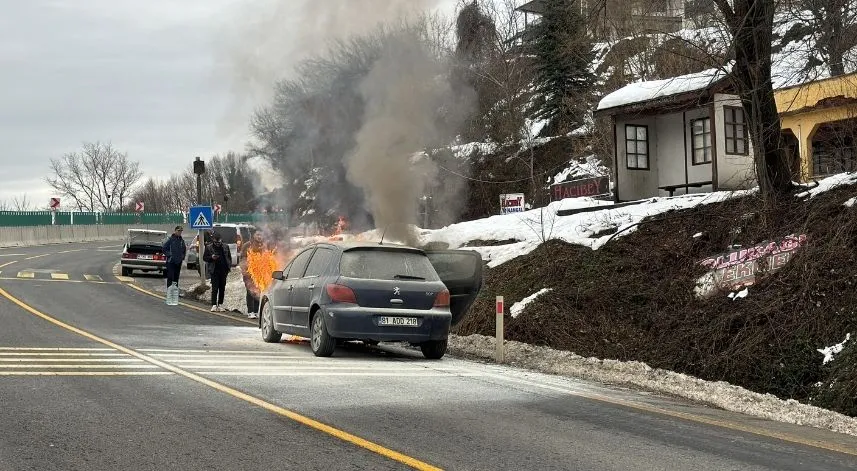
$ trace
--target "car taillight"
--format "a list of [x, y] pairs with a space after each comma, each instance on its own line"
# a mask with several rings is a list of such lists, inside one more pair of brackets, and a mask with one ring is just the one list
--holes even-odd
[[163, 254], [155, 254], [153, 258], [155, 259], [153, 260], [160, 260], [158, 261], [165, 260], [166, 260], [166, 256]]
[[450, 293], [446, 288], [444, 290], [438, 293], [435, 299], [434, 306], [441, 308], [450, 306]]
[[124, 252], [122, 255], [122, 258], [129, 259], [135, 259], [137, 258], [137, 254]]
[[326, 287], [326, 291], [332, 302], [357, 304], [356, 296], [353, 290], [346, 286], [335, 284], [328, 284]]

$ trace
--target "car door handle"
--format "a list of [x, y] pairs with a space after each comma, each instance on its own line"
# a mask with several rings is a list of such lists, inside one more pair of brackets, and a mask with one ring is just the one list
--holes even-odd
[[400, 305], [404, 303], [402, 299], [391, 299], [390, 302], [392, 304], [396, 304]]

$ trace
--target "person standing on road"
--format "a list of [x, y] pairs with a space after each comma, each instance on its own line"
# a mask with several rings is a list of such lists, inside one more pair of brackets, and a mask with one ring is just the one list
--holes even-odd
[[212, 242], [206, 248], [204, 257], [204, 261], [207, 262], [207, 270], [210, 274], [211, 284], [212, 289], [211, 294], [212, 312], [224, 312], [225, 310], [222, 306], [224, 301], [225, 293], [226, 281], [232, 265], [232, 259], [231, 252], [227, 244], [222, 244], [221, 235], [215, 232], [212, 236]]
[[173, 282], [178, 284], [182, 265], [186, 255], [186, 244], [182, 236], [183, 229], [182, 226], [176, 226], [172, 235], [163, 243], [162, 248], [166, 258], [166, 287], [169, 288]]
[[251, 237], [251, 241], [242, 248], [242, 253], [240, 259], [240, 264], [246, 292], [245, 299], [246, 297], [247, 314], [248, 318], [254, 319], [258, 317], [260, 306], [260, 300], [261, 290], [254, 280], [250, 272], [250, 260], [254, 261], [261, 260], [265, 253], [269, 251], [263, 238], [261, 230], [256, 229]]

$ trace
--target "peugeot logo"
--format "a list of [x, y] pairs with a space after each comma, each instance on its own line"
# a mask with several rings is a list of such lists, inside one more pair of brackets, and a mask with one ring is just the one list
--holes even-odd
[[394, 287], [394, 295], [398, 295], [397, 296], [401, 294], [401, 292], [399, 287]]

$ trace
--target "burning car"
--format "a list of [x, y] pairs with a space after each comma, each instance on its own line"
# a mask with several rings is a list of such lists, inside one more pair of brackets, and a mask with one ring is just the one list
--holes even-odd
[[263, 295], [259, 324], [264, 342], [279, 342], [283, 333], [310, 338], [311, 349], [316, 356], [331, 356], [338, 341], [358, 340], [373, 344], [383, 341], [403, 341], [419, 347], [426, 358], [438, 359], [445, 355], [450, 328], [460, 322], [480, 291], [482, 284], [482, 258], [477, 252], [464, 250], [428, 251], [401, 245], [361, 242], [336, 243], [320, 241], [302, 249], [283, 270], [273, 272], [273, 283]]

